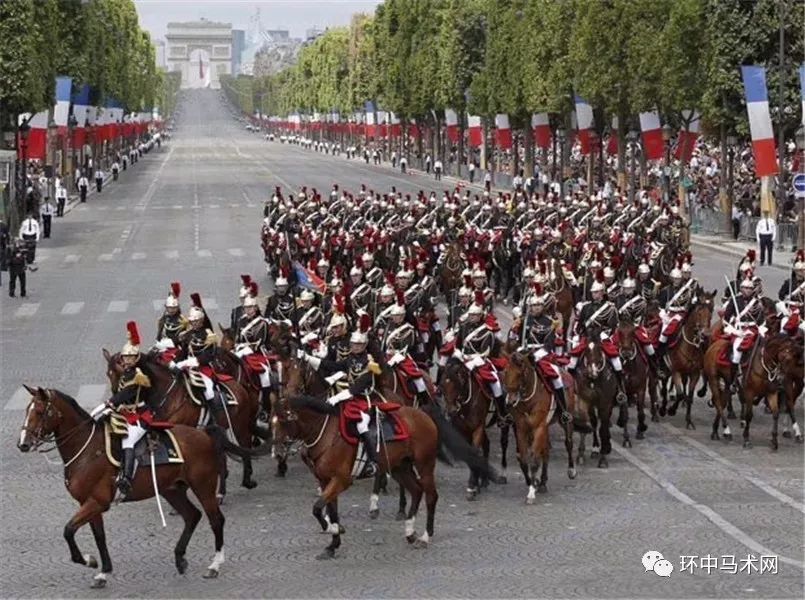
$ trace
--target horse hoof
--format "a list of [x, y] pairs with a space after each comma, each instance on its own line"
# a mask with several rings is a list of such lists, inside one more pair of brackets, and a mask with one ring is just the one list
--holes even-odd
[[731, 441], [733, 437], [731, 433], [724, 433], [723, 436], [724, 440], [727, 441]]
[[207, 571], [201, 576], [205, 579], [215, 579], [219, 576], [219, 571], [216, 569], [208, 568]]
[[477, 490], [473, 490], [471, 491], [467, 491], [466, 495], [466, 499], [469, 501], [473, 501], [477, 500], [478, 492]]
[[335, 555], [335, 551], [329, 547], [326, 548], [320, 553], [316, 556], [316, 560], [326, 560], [333, 559]]
[[670, 416], [675, 416], [677, 409], [674, 407], [669, 407], [667, 411], [667, 415]]
[[795, 439], [796, 442], [799, 443], [803, 443], [803, 435], [797, 435]]
[[660, 421], [659, 416], [656, 414], [652, 414], [651, 417], [651, 421], [656, 423]]
[[176, 557], [176, 567], [179, 574], [184, 574], [186, 571], [188, 565], [188, 561], [183, 557]]
[[664, 417], [666, 414], [666, 410], [664, 407], [660, 407], [658, 410], [659, 416], [660, 416]]
[[686, 424], [686, 429], [690, 430], [694, 430], [696, 429], [695, 424], [691, 421], [687, 421]]
[[92, 584], [90, 585], [90, 589], [103, 589], [105, 588], [107, 584], [107, 580], [98, 578], [93, 580]]
[[406, 513], [403, 511], [399, 511], [395, 516], [395, 521], [405, 521], [407, 517], [406, 518]]
[[625, 418], [619, 418], [616, 423], [619, 428], [623, 428], [627, 425], [628, 419], [624, 417]]
[[484, 489], [489, 487], [489, 479], [485, 477], [482, 477], [479, 483], [479, 487], [480, 489]]
[[644, 432], [638, 429], [635, 436], [637, 440], [642, 440], [646, 437], [645, 436]]
[[369, 518], [373, 520], [378, 518], [379, 514], [379, 509], [373, 509], [369, 511]]
[[526, 499], [525, 503], [530, 506], [535, 504], [535, 498], [533, 497], [528, 496]]
[[622, 446], [625, 448], [632, 448], [632, 444], [630, 439], [624, 439], [622, 443]]
[[417, 536], [415, 532], [414, 533], [405, 537], [406, 541], [410, 544], [414, 544], [417, 540]]
[[248, 481], [243, 481], [241, 485], [245, 488], [248, 489], [253, 489], [257, 486], [257, 482], [253, 480], [246, 480]]
[[770, 444], [770, 448], [772, 452], [774, 452], [778, 451], [778, 442], [775, 440], [773, 440]]
[[287, 465], [283, 468], [279, 466], [278, 466], [276, 472], [275, 470], [274, 476], [278, 478], [284, 478], [286, 475], [287, 469]]
[[539, 484], [537, 488], [537, 493], [538, 493], [544, 494], [548, 492], [546, 484]]
[[593, 449], [592, 451], [591, 449], [590, 457], [593, 458], [597, 457], [599, 455], [599, 451], [597, 449]]
[[608, 468], [608, 462], [605, 456], [601, 456], [598, 463], [598, 468], [600, 468], [604, 469]]
[[223, 506], [224, 505], [225, 497], [224, 495], [217, 495], [218, 502], [219, 506]]
[[742, 447], [745, 449], [751, 449], [753, 446], [752, 442], [749, 440], [745, 440]]
[[98, 565], [97, 561], [95, 557], [90, 556], [86, 558], [85, 565], [85, 566], [91, 569], [97, 569]]
[[[712, 399], [709, 399], [707, 402], [707, 404], [708, 408], [714, 408], [714, 404]], [[700, 396], [698, 397], [703, 397], [701, 396]]]
[[577, 472], [575, 468], [568, 468], [567, 474], [568, 474], [569, 479], [575, 479], [577, 475]]
[[578, 465], [583, 465], [585, 462], [585, 458], [583, 454], [581, 453], [579, 453], [579, 454], [576, 461]]
[[719, 440], [719, 436], [718, 433], [714, 432], [712, 432], [710, 436], [710, 439], [714, 441], [715, 441]]
[[782, 433], [782, 437], [788, 439], [789, 439], [793, 436], [792, 435], [791, 431], [783, 431]]
[[429, 547], [429, 543], [426, 541], [420, 538], [419, 538], [414, 542], [413, 547], [417, 549], [426, 549]]

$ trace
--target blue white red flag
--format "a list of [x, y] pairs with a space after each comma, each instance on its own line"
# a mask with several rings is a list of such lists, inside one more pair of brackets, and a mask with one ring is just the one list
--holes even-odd
[[306, 289], [317, 292], [321, 294], [325, 294], [327, 287], [326, 282], [315, 273], [298, 262], [294, 260], [293, 266], [297, 281], [300, 286]]

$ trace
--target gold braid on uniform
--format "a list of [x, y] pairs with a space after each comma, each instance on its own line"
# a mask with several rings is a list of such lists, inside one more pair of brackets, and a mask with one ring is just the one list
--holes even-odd
[[121, 384], [123, 389], [124, 388], [134, 385], [147, 388], [151, 388], [151, 383], [149, 378], [139, 368], [135, 368], [135, 375], [129, 380]]

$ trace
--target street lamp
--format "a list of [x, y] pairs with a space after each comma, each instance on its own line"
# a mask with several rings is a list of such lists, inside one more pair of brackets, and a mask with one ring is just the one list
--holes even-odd
[[[805, 125], [801, 125], [797, 130], [795, 134], [796, 150], [800, 153], [799, 168], [799, 174], [805, 173]], [[805, 198], [799, 197], [797, 200], [799, 207], [798, 230], [797, 245], [800, 249], [805, 248]]]
[[29, 123], [30, 119], [26, 119], [18, 127], [18, 135], [22, 158], [21, 173], [21, 184], [18, 189], [18, 201], [16, 207], [17, 211], [17, 221], [12, 224], [12, 230], [18, 225], [21, 220], [21, 214], [27, 194], [28, 187], [27, 182], [28, 143], [29, 134], [31, 128]]
[[75, 144], [74, 133], [75, 129], [78, 125], [78, 121], [74, 114], [70, 113], [67, 124], [68, 128], [68, 136], [70, 152], [70, 169], [69, 173], [73, 173], [75, 169]]
[[630, 171], [629, 194], [629, 200], [633, 205], [635, 197], [635, 182], [636, 170], [635, 155], [637, 142], [639, 138], [638, 132], [634, 130], [630, 130], [627, 134], [626, 138], [630, 148]]
[[560, 186], [560, 201], [564, 200], [564, 179], [565, 181], [564, 172], [565, 168], [564, 163], [564, 159], [565, 155], [564, 151], [566, 138], [566, 132], [562, 127], [558, 127], [556, 133], [556, 135], [559, 142], [560, 166], [559, 174]]
[[663, 185], [663, 193], [665, 202], [670, 201], [670, 186], [671, 172], [670, 149], [670, 142], [673, 136], [673, 131], [670, 125], [667, 123], [662, 126], [662, 137], [664, 144], [665, 155], [664, 158], [664, 165], [662, 181]]

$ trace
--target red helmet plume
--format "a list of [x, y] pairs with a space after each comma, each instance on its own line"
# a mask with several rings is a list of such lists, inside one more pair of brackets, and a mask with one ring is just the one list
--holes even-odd
[[129, 321], [126, 326], [128, 334], [129, 341], [132, 345], [136, 346], [140, 345], [141, 341], [137, 325], [135, 321]]
[[485, 298], [482, 290], [475, 290], [475, 303], [479, 305], [479, 306], [483, 306], [485, 303]]
[[365, 311], [361, 313], [359, 323], [359, 328], [362, 333], [367, 333], [371, 326], [371, 316]]
[[345, 299], [343, 295], [340, 294], [334, 297], [334, 309], [338, 314], [345, 315], [346, 313]]
[[256, 298], [258, 294], [259, 289], [258, 285], [256, 281], [250, 281], [249, 288], [249, 292], [251, 296]]
[[403, 290], [397, 288], [396, 293], [397, 304], [401, 306], [405, 306], [405, 298]]
[[179, 282], [172, 282], [170, 285], [172, 295], [176, 298], [178, 299], [180, 295], [181, 290], [181, 286]]
[[472, 280], [471, 276], [467, 275], [465, 275], [464, 278], [464, 286], [469, 288], [472, 287]]
[[595, 276], [596, 280], [601, 283], [604, 283], [605, 281], [604, 273], [602, 269], [600, 269], [596, 272]]
[[251, 280], [251, 276], [248, 274], [241, 274], [240, 276], [244, 287], [248, 287], [250, 284]]
[[747, 257], [750, 262], [755, 262], [756, 258], [756, 251], [753, 249], [749, 249], [746, 254], [746, 259]]

